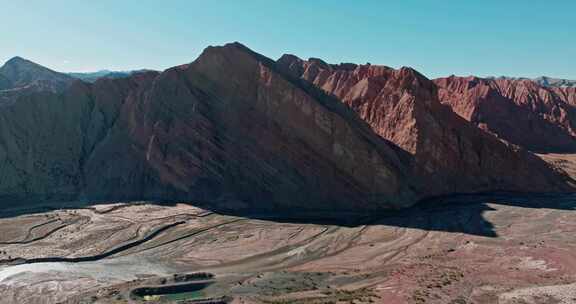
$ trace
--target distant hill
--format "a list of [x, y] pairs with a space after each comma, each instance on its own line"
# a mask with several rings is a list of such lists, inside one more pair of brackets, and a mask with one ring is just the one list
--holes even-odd
[[0, 75], [0, 90], [9, 89], [12, 85], [10, 80], [4, 76]]
[[14, 57], [6, 62], [0, 69], [0, 89], [17, 89], [31, 86], [40, 87], [47, 90], [54, 91], [59, 91], [67, 87], [75, 79], [65, 74], [57, 72], [28, 60], [20, 57]]
[[70, 76], [84, 81], [90, 82], [94, 82], [101, 78], [107, 78], [114, 79], [128, 77], [135, 73], [148, 72], [153, 70], [141, 69], [142, 70], [124, 71], [119, 71], [101, 70], [96, 72], [78, 73], [66, 73]]
[[543, 76], [535, 79], [533, 80], [535, 81], [542, 85], [546, 86], [561, 87], [576, 87], [576, 80], [571, 80], [554, 78], [546, 77], [547, 76]]
[[541, 76], [533, 79], [529, 78], [519, 77], [511, 77], [502, 76], [498, 77], [486, 77], [486, 79], [491, 79], [496, 80], [500, 79], [507, 80], [530, 80], [535, 82], [543, 86], [554, 87], [576, 87], [576, 80], [572, 80], [557, 78], [553, 78], [545, 76]]
[[76, 79], [79, 79], [88, 82], [94, 82], [101, 78], [106, 78], [115, 79], [128, 77], [134, 73], [149, 72], [153, 70], [145, 69], [126, 71], [120, 71], [102, 70], [95, 72], [77, 73], [73, 72], [69, 73], [64, 73], [55, 71], [31, 61], [18, 56], [16, 56], [6, 62], [0, 69], [0, 90], [15, 89], [26, 87], [31, 85], [47, 89], [58, 91], [64, 88]]

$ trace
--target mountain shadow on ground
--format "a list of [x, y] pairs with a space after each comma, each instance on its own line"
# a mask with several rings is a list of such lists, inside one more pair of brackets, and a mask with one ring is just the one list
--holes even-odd
[[[251, 208], [235, 209], [226, 208], [205, 202], [196, 203], [192, 204], [221, 215], [242, 217], [250, 219], [270, 221], [284, 223], [326, 225], [330, 225], [346, 227], [356, 227], [366, 225], [383, 225], [395, 227], [419, 229], [427, 231], [440, 231], [490, 237], [498, 237], [495, 227], [485, 216], [486, 212], [497, 210], [499, 205], [533, 209], [576, 210], [576, 194], [529, 194], [491, 193], [489, 194], [465, 194], [440, 197], [424, 200], [409, 208], [397, 210], [369, 211], [358, 212], [352, 211], [300, 210], [260, 210]], [[53, 210], [64, 209], [90, 208], [95, 205], [114, 202], [113, 201], [86, 202], [77, 201], [64, 203], [52, 202], [37, 203], [29, 208], [14, 208], [0, 211], [0, 218], [4, 218], [42, 213]], [[173, 206], [182, 201], [160, 201], [154, 202], [146, 201], [141, 203], [156, 204], [166, 206]]]

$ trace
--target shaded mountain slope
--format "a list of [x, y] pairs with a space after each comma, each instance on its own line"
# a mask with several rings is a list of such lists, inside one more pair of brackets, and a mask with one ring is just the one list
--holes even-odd
[[2, 75], [0, 75], [0, 90], [4, 90], [8, 89], [12, 87], [12, 84], [10, 80], [4, 76]]

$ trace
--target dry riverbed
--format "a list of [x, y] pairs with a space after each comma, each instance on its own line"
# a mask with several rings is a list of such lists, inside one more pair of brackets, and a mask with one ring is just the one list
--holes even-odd
[[[223, 215], [186, 204], [159, 205], [148, 203], [114, 203], [91, 206], [75, 206], [49, 211], [5, 213], [0, 219], [0, 303], [117, 303], [172, 302], [190, 303], [209, 299], [237, 303], [450, 303], [504, 304], [576, 303], [576, 211], [576, 196], [511, 197], [501, 195], [455, 197], [436, 201], [410, 210], [367, 215], [347, 214], [334, 215], [298, 214], [276, 218], [266, 214]], [[173, 284], [176, 276], [200, 271], [215, 275], [203, 289], [164, 295], [134, 296], [134, 291]]]

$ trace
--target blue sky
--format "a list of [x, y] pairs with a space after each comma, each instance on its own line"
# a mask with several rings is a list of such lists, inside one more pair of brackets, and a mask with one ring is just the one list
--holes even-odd
[[576, 79], [576, 0], [541, 1], [405, 0], [400, 1], [274, 0], [167, 1], [127, 0], [72, 1], [58, 0], [0, 0], [0, 64], [16, 54], [60, 71], [92, 71], [102, 69], [124, 70], [143, 68], [163, 69], [194, 60], [204, 47], [238, 40], [258, 52], [275, 59], [284, 53], [291, 53], [304, 58], [318, 57], [332, 63], [347, 62], [381, 64], [394, 67], [411, 66], [430, 77], [457, 75], [501, 75], [535, 77], [540, 75]]

